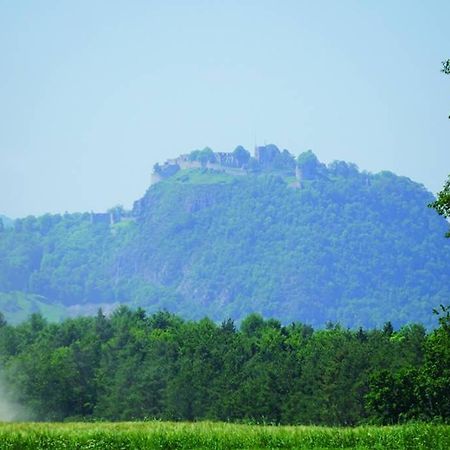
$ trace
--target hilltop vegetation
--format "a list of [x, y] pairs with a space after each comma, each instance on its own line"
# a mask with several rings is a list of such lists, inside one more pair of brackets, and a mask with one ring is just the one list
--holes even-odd
[[0, 229], [3, 228], [9, 228], [13, 227], [13, 223], [14, 221], [8, 217], [1, 214], [0, 215]]
[[112, 211], [113, 224], [107, 216], [97, 219], [89, 214], [47, 215], [16, 220], [13, 228], [0, 232], [0, 291], [7, 293], [17, 291], [41, 296], [40, 301], [50, 304], [91, 308], [93, 304], [125, 303], [146, 308], [150, 312], [165, 308], [186, 318], [197, 319], [207, 315], [218, 322], [229, 317], [239, 320], [254, 311], [287, 322], [297, 320], [320, 327], [330, 320], [350, 326], [380, 326], [389, 320], [398, 326], [410, 322], [420, 322], [430, 326], [430, 309], [449, 299], [450, 242], [444, 238], [447, 221], [425, 206], [435, 199], [423, 186], [388, 172], [373, 174], [361, 172], [352, 164], [337, 161], [325, 167], [311, 151], [295, 158], [268, 145], [268, 150], [259, 150], [259, 159], [250, 158], [241, 147], [231, 154], [216, 154], [208, 150], [191, 154], [157, 168], [159, 179], [134, 206], [132, 212]]

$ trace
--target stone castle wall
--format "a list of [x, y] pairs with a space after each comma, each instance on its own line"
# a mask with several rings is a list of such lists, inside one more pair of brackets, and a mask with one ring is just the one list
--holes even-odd
[[[282, 153], [275, 145], [255, 146], [254, 158], [250, 161], [240, 161], [235, 152], [217, 152], [211, 153], [213, 161], [210, 160], [206, 161], [192, 160], [190, 154], [183, 154], [176, 158], [167, 160], [162, 166], [158, 166], [158, 171], [152, 175], [152, 185], [160, 181], [171, 176], [179, 170], [205, 168], [219, 171], [235, 175], [243, 175], [247, 174], [252, 161], [259, 169], [267, 171], [274, 167], [279, 171], [285, 171], [289, 172], [293, 170], [293, 167], [280, 168], [279, 160], [281, 156], [285, 158], [287, 154], [289, 159], [291, 159], [291, 165], [294, 164], [292, 156], [285, 149]], [[296, 180], [299, 181], [300, 174]]]

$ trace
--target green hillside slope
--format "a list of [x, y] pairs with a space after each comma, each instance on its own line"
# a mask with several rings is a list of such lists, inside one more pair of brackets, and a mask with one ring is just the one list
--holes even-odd
[[43, 297], [37, 295], [20, 292], [14, 292], [4, 293], [0, 292], [0, 310], [9, 324], [17, 324], [23, 322], [32, 314], [39, 313], [51, 321], [59, 321], [63, 319], [67, 316], [67, 310], [61, 305], [47, 303]]
[[0, 239], [0, 291], [20, 290], [44, 296], [47, 300], [68, 305], [117, 301], [143, 306], [152, 311], [163, 307], [193, 319], [207, 315], [218, 321], [227, 317], [238, 319], [254, 311], [286, 321], [296, 320], [322, 326], [328, 321], [338, 321], [349, 326], [379, 326], [389, 320], [398, 325], [413, 321], [428, 324], [431, 308], [450, 299], [450, 242], [444, 238], [447, 223], [426, 205], [434, 198], [423, 186], [388, 172], [369, 174], [359, 172], [354, 165], [336, 162], [326, 167], [308, 153], [302, 167], [303, 173], [312, 172], [296, 185], [294, 173], [287, 170], [246, 170], [245, 175], [203, 167], [178, 170], [149, 188], [143, 198], [136, 202], [132, 214], [114, 213], [110, 219], [83, 214], [31, 217], [17, 221], [13, 230], [3, 230]]

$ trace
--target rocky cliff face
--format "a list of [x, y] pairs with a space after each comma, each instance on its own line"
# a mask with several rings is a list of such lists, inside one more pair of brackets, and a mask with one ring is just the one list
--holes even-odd
[[[445, 227], [441, 219], [425, 207], [432, 196], [419, 185], [387, 172], [375, 175], [362, 173], [352, 164], [337, 162], [326, 166], [315, 158], [307, 164], [302, 160], [298, 166], [307, 168], [304, 189], [292, 191], [282, 176], [269, 173], [237, 178], [226, 184], [191, 184], [179, 181], [153, 186], [139, 203], [140, 210], [138, 248], [145, 252], [137, 271], [146, 282], [171, 289], [191, 316], [207, 314], [219, 320], [225, 316], [236, 318], [254, 310], [289, 320], [294, 318], [316, 324], [339, 320], [344, 323], [379, 324], [388, 317], [396, 324], [413, 317], [425, 317], [442, 294], [441, 278], [448, 269], [448, 247], [442, 247]], [[438, 256], [441, 266], [424, 284], [418, 273]], [[429, 299], [419, 304], [411, 300], [411, 296]]]

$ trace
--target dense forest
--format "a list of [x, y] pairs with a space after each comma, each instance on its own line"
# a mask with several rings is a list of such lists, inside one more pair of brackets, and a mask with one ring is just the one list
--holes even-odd
[[299, 322], [284, 326], [276, 319], [263, 319], [259, 314], [251, 314], [244, 319], [238, 329], [230, 319], [218, 325], [207, 318], [194, 322], [163, 311], [148, 316], [142, 309], [133, 310], [123, 305], [107, 317], [100, 311], [95, 317], [68, 319], [59, 324], [49, 323], [36, 314], [20, 325], [11, 326], [0, 316], [0, 365], [10, 401], [20, 405], [22, 417], [44, 420], [124, 420], [152, 418], [182, 420], [202, 419], [300, 424], [353, 425], [363, 423], [391, 424], [408, 420], [447, 420], [450, 416], [450, 317], [448, 308], [440, 308], [438, 328], [427, 334], [422, 325], [409, 325], [395, 331], [389, 322], [380, 329], [360, 329], [352, 331], [330, 323], [320, 331]]
[[[388, 320], [398, 327], [414, 322], [432, 325], [430, 310], [450, 298], [450, 241], [443, 238], [447, 228], [446, 220], [425, 206], [435, 199], [422, 185], [389, 172], [374, 174], [359, 171], [355, 165], [339, 161], [326, 165], [319, 162], [313, 152], [305, 152], [295, 161], [288, 151], [279, 152], [275, 146], [266, 146], [275, 156], [271, 167], [261, 164], [258, 168], [242, 147], [235, 149], [236, 160], [248, 165], [245, 176], [203, 167], [179, 170], [151, 187], [130, 212], [118, 207], [103, 215], [86, 213], [30, 217], [15, 220], [13, 227], [0, 227], [0, 309], [11, 323], [17, 323], [30, 313], [39, 311], [52, 320], [76, 313], [95, 313], [100, 305], [108, 312], [120, 303], [142, 308], [151, 313], [164, 308], [187, 319], [199, 319], [205, 315], [218, 322], [230, 317], [238, 322], [254, 311], [266, 318], [275, 317], [283, 322], [298, 321], [318, 327], [331, 320], [352, 327], [379, 327]], [[190, 163], [209, 163], [214, 153], [208, 149], [187, 156]], [[303, 181], [295, 185], [294, 166], [302, 170]], [[154, 169], [166, 173], [172, 166]]]

